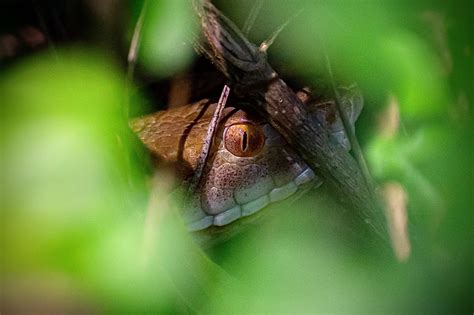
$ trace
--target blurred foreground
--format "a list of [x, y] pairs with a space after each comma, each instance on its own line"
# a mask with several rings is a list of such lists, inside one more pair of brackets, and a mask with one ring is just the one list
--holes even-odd
[[[264, 2], [250, 38], [259, 43], [301, 7], [305, 9], [283, 31], [269, 51], [269, 60], [284, 75], [316, 85], [324, 74], [320, 44], [323, 40], [338, 78], [359, 82], [367, 103], [356, 130], [374, 176], [385, 192], [395, 189], [407, 204], [409, 244], [403, 245], [397, 261], [386, 241], [369, 231], [361, 220], [333, 203], [323, 190], [309, 193], [300, 200], [279, 205], [278, 216], [217, 247], [204, 251], [193, 242], [176, 213], [177, 202], [169, 192], [173, 178], [164, 173], [161, 188], [152, 204], [157, 217], [147, 215], [150, 168], [146, 153], [128, 128], [125, 104], [129, 92], [135, 97], [132, 106], [150, 107], [151, 95], [139, 85], [128, 90], [121, 57], [104, 38], [114, 35], [125, 51], [132, 32], [98, 34], [99, 40], [58, 46], [2, 64], [0, 80], [1, 208], [1, 311], [5, 313], [24, 311], [58, 312], [123, 311], [190, 312], [296, 312], [365, 313], [369, 312], [472, 313], [472, 120], [472, 79], [468, 70], [472, 60], [472, 45], [468, 41], [468, 13], [454, 5], [424, 3], [417, 5], [363, 2]], [[191, 45], [182, 45], [193, 28], [186, 1], [149, 1], [139, 65], [147, 77], [166, 78], [189, 69], [195, 58]], [[215, 1], [240, 26], [248, 15], [252, 4], [247, 0], [239, 7], [235, 2]], [[137, 18], [142, 1], [131, 1], [130, 26]]]

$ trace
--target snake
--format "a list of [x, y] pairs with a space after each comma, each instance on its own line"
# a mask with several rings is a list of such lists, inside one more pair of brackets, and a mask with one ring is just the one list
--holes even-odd
[[[322, 178], [316, 174], [271, 125], [255, 114], [228, 104], [223, 111], [212, 146], [191, 206], [182, 209], [182, 216], [189, 231], [194, 232], [225, 227], [237, 221], [254, 215], [271, 204], [284, 200], [298, 192], [322, 184]], [[169, 164], [174, 166], [179, 177], [183, 179], [190, 178], [196, 169], [200, 154], [203, 148], [206, 134], [217, 104], [205, 99], [192, 104], [174, 108], [135, 118], [130, 121], [130, 126], [155, 159], [161, 164]], [[350, 149], [342, 124], [334, 108], [334, 103], [323, 103], [315, 106], [318, 118], [326, 124], [332, 138], [343, 147]], [[354, 102], [355, 97], [344, 98], [351, 122], [355, 122], [362, 106], [359, 101]]]

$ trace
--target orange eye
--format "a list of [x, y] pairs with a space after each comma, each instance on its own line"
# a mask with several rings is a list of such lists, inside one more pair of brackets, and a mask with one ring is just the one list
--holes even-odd
[[264, 134], [262, 128], [259, 126], [247, 123], [240, 124], [235, 124], [230, 126], [226, 128], [224, 136], [224, 142], [226, 149], [234, 155], [240, 157], [249, 157], [254, 156], [260, 151], [263, 146], [265, 142]]

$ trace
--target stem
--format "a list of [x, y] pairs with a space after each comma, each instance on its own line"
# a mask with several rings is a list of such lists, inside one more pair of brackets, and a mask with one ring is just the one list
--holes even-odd
[[212, 142], [216, 132], [218, 123], [222, 115], [223, 110], [227, 101], [229, 95], [230, 89], [228, 85], [224, 85], [221, 95], [212, 118], [209, 125], [206, 135], [204, 139], [204, 144], [202, 150], [198, 159], [196, 169], [194, 173], [188, 188], [187, 199], [189, 199], [189, 196], [195, 192], [199, 184], [211, 148]]
[[372, 178], [359, 143], [355, 135], [355, 132], [351, 125], [346, 113], [342, 108], [341, 99], [340, 95], [336, 87], [329, 57], [326, 52], [325, 54], [326, 64], [332, 89], [334, 96], [336, 107], [343, 123], [344, 128], [347, 135], [354, 155], [361, 170], [364, 177], [366, 183], [369, 188], [373, 191], [374, 185]]
[[256, 0], [248, 16], [242, 29], [243, 34], [248, 35], [250, 31], [253, 26], [262, 6], [263, 2], [263, 0]]
[[148, 0], [145, 0], [140, 13], [139, 17], [135, 26], [133, 35], [131, 41], [127, 59], [128, 63], [127, 72], [127, 78], [125, 98], [125, 117], [128, 121], [129, 116], [130, 98], [130, 86], [133, 81], [133, 79], [141, 41], [142, 30], [144, 19], [148, 5]]

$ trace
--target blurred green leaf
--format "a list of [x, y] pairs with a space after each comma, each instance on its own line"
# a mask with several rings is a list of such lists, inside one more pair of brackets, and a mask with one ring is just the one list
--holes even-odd
[[[128, 176], [133, 176], [132, 181], [138, 183], [140, 179], [139, 167], [129, 164], [127, 157], [132, 138], [122, 114], [124, 83], [122, 74], [113, 63], [103, 61], [108, 55], [80, 50], [58, 52], [56, 57], [43, 55], [26, 61], [11, 69], [0, 79], [0, 89], [3, 101], [2, 108], [1, 140], [2, 150], [2, 173], [5, 197], [2, 203], [3, 230], [6, 244], [2, 261], [3, 271], [8, 275], [7, 280], [17, 282], [19, 277], [33, 277], [46, 283], [49, 274], [54, 273], [60, 278], [74, 281], [72, 294], [77, 291], [78, 295], [109, 290], [116, 299], [120, 294], [113, 288], [122, 288], [126, 297], [133, 293], [124, 285], [142, 273], [139, 267], [137, 245], [141, 243], [143, 221], [138, 214], [143, 213], [145, 204], [131, 193]], [[116, 277], [125, 278], [118, 287]], [[141, 282], [142, 290], [148, 287], [147, 282]], [[115, 242], [105, 242], [113, 238]]]
[[156, 1], [136, 1], [134, 5], [139, 6], [146, 2], [142, 39], [139, 51], [139, 62], [141, 62], [146, 66], [147, 70], [152, 71], [160, 77], [169, 76], [184, 69], [192, 60], [193, 50], [191, 43], [192, 35], [197, 25], [194, 21], [194, 14], [189, 1], [185, 0], [160, 0]]
[[[0, 77], [1, 110], [0, 127], [2, 194], [2, 289], [20, 288], [21, 304], [28, 304], [30, 298], [53, 295], [55, 303], [78, 299], [80, 305], [104, 312], [217, 313], [292, 313], [297, 312], [412, 313], [469, 311], [469, 284], [465, 276], [471, 273], [470, 216], [472, 207], [470, 171], [471, 139], [466, 133], [469, 128], [470, 100], [457, 97], [470, 91], [456, 91], [446, 73], [441, 73], [438, 56], [422, 32], [412, 26], [420, 9], [412, 5], [381, 2], [267, 1], [257, 19], [252, 37], [264, 39], [297, 10], [304, 10], [280, 35], [268, 52], [271, 62], [310, 82], [317, 82], [325, 71], [323, 54], [328, 54], [338, 77], [359, 82], [368, 101], [361, 122], [367, 131], [361, 139], [373, 174], [379, 182], [398, 180], [407, 191], [413, 256], [404, 264], [398, 264], [391, 255], [387, 244], [365, 231], [364, 222], [319, 193], [311, 193], [297, 203], [282, 203], [277, 216], [208, 251], [212, 260], [196, 245], [186, 231], [166, 190], [160, 191], [156, 211], [164, 216], [147, 222], [147, 187], [145, 168], [130, 156], [136, 145], [123, 114], [124, 96], [124, 71], [112, 62], [110, 55], [84, 48], [60, 49], [18, 62]], [[149, 1], [139, 63], [161, 78], [185, 69], [192, 58], [190, 45], [182, 45], [195, 30], [188, 1]], [[379, 135], [375, 118], [389, 92], [399, 100], [401, 122], [398, 134], [390, 138]], [[242, 3], [223, 1], [223, 8], [239, 11], [244, 18], [248, 13]], [[160, 232], [147, 240], [147, 224]], [[464, 55], [468, 50], [463, 42], [455, 42]], [[135, 8], [141, 8], [143, 1], [133, 1]]]
[[401, 30], [396, 34], [384, 38], [381, 43], [381, 49], [386, 59], [384, 63], [387, 71], [387, 75], [391, 75], [394, 79], [394, 89], [400, 97], [400, 110], [402, 115], [408, 118], [426, 118], [436, 116], [440, 116], [445, 113], [448, 105], [445, 82], [443, 82], [442, 70], [434, 55], [429, 51], [420, 38]]

